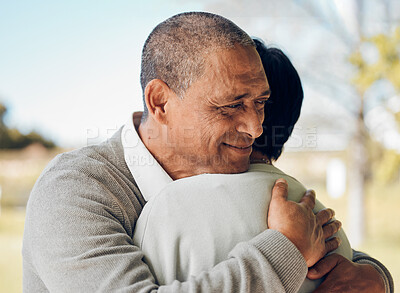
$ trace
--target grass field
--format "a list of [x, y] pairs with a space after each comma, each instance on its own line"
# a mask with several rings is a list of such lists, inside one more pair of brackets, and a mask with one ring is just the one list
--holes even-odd
[[22, 237], [25, 215], [25, 211], [20, 209], [19, 210], [13, 209], [2, 209], [0, 217], [0, 292], [7, 292], [11, 293], [16, 292], [22, 292], [22, 258], [21, 254], [22, 244]]

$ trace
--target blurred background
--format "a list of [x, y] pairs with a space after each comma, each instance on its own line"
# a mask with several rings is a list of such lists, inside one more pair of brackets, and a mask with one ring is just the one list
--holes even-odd
[[277, 166], [302, 181], [307, 187], [315, 189], [319, 200], [336, 211], [337, 218], [341, 220], [354, 248], [364, 251], [383, 262], [392, 273], [396, 284], [400, 282], [400, 142], [400, 0], [280, 0], [214, 0], [204, 1], [162, 0], [140, 1], [117, 0], [78, 1], [22, 0], [18, 1], [0, 1], [0, 292], [20, 292], [22, 276], [21, 249], [26, 204], [31, 188], [45, 166], [57, 153], [100, 142], [110, 136], [128, 119], [131, 112], [142, 109], [139, 78], [141, 50], [146, 37], [158, 23], [175, 14], [186, 11], [208, 11], [223, 15], [236, 23], [251, 35], [261, 38], [268, 44], [281, 48], [291, 59], [302, 79], [305, 95], [301, 118]]

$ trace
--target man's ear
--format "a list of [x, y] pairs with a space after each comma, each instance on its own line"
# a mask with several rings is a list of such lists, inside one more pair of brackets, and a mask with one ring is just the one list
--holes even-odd
[[149, 115], [150, 115], [157, 121], [162, 124], [165, 124], [167, 120], [166, 117], [166, 105], [171, 94], [171, 90], [166, 83], [159, 79], [152, 79], [147, 85], [145, 89], [145, 100]]

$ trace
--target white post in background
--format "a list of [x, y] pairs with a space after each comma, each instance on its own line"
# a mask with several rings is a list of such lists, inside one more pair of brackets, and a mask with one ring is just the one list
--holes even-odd
[[346, 167], [343, 161], [339, 159], [335, 158], [330, 160], [328, 164], [326, 176], [326, 188], [329, 196], [335, 199], [340, 198], [344, 193], [346, 189]]
[[[359, 130], [354, 139], [352, 149], [352, 155], [350, 159], [351, 163], [351, 173], [349, 177], [349, 191], [348, 214], [349, 223], [348, 234], [352, 247], [356, 248], [363, 243], [365, 235], [365, 204], [364, 195], [366, 190], [365, 187], [367, 167], [367, 153], [365, 140], [366, 138], [363, 132], [364, 128], [359, 127]], [[359, 125], [364, 122], [359, 121]]]

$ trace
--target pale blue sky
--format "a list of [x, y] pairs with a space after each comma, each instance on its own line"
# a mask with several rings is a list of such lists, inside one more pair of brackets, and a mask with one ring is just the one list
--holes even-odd
[[201, 9], [201, 5], [158, 1], [45, 1], [0, 1], [0, 99], [9, 107], [8, 123], [24, 131], [36, 129], [64, 145], [84, 145], [88, 127], [93, 135], [99, 127], [100, 134], [109, 128], [115, 128], [126, 121], [130, 112], [142, 109], [139, 77], [141, 48], [147, 36], [155, 25], [174, 14], [184, 11]]

